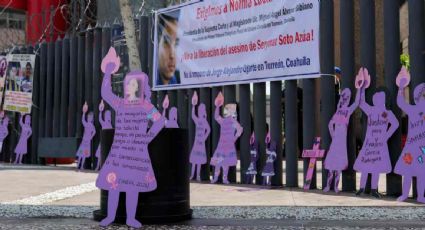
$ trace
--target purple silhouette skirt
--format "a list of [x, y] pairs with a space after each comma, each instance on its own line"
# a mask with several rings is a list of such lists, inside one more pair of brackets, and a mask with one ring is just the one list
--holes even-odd
[[86, 158], [90, 156], [91, 154], [91, 145], [90, 141], [87, 141], [83, 140], [80, 145], [78, 150], [77, 151], [77, 155], [78, 157], [82, 157]]
[[190, 163], [195, 164], [205, 164], [207, 161], [206, 153], [204, 149], [204, 151], [198, 150], [193, 149], [190, 155]]
[[222, 152], [216, 152], [212, 158], [211, 157], [211, 162], [210, 164], [214, 166], [220, 166], [225, 167], [236, 166], [237, 164], [237, 156], [236, 152], [230, 152], [226, 153]]
[[265, 167], [264, 168], [262, 172], [262, 176], [273, 176], [275, 175], [274, 171], [274, 167], [273, 162], [267, 162]]
[[255, 162], [251, 162], [249, 166], [247, 172], [246, 170], [246, 175], [257, 175], [257, 171]]

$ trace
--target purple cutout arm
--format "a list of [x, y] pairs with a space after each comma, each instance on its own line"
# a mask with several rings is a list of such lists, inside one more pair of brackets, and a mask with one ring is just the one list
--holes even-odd
[[82, 123], [84, 127], [87, 123], [88, 123], [86, 119], [85, 120], [86, 115], [85, 117], [86, 113], [87, 112], [83, 112], [82, 116], [81, 120], [82, 118]]
[[211, 131], [211, 129], [207, 121], [206, 122], [206, 126], [205, 127], [206, 129], [204, 137], [204, 141], [206, 141]]
[[19, 123], [22, 128], [24, 126], [24, 122], [23, 118], [24, 120], [24, 116], [22, 113], [20, 116]]
[[404, 96], [404, 88], [399, 88], [398, 94], [397, 97], [397, 104], [403, 112], [408, 113], [414, 110], [414, 107], [406, 102]]
[[361, 96], [360, 94], [360, 100], [359, 107], [367, 114], [369, 114], [371, 110], [371, 106], [366, 102], [365, 97], [365, 89], [363, 88], [361, 88], [360, 92]]
[[222, 106], [216, 106], [215, 110], [214, 117], [217, 122], [217, 123], [221, 124], [223, 119], [220, 114], [220, 107]]
[[329, 122], [328, 126], [329, 132], [332, 138], [334, 137], [334, 123], [335, 125], [334, 116]]
[[162, 129], [165, 125], [165, 120], [166, 120], [164, 116], [161, 116], [161, 118], [159, 120], [155, 121], [151, 127], [148, 132], [149, 138], [149, 142], [153, 140], [156, 136]]
[[360, 103], [361, 93], [358, 89], [356, 95], [355, 100], [352, 105], [348, 108], [349, 110], [349, 114], [351, 114], [356, 110]]
[[192, 106], [192, 111], [191, 115], [192, 119], [195, 123], [197, 122], [198, 118], [196, 115], [195, 110], [195, 105]]
[[388, 120], [390, 124], [390, 126], [388, 130], [386, 136], [387, 134], [387, 139], [389, 139], [395, 132], [399, 126], [399, 123], [397, 119], [394, 114], [390, 111], [388, 111]]
[[241, 135], [243, 131], [243, 128], [236, 120], [235, 124], [236, 122], [236, 133], [234, 137], [235, 142]]
[[105, 124], [104, 126], [105, 122], [103, 118], [103, 111], [99, 111], [99, 118], [98, 116], [99, 122], [103, 128], [105, 126]]
[[120, 104], [122, 99], [115, 95], [112, 90], [111, 79], [111, 73], [107, 73], [109, 72], [105, 73], [102, 83], [101, 91], [101, 95], [104, 101], [106, 101], [110, 106], [116, 110], [118, 106], [118, 104]]

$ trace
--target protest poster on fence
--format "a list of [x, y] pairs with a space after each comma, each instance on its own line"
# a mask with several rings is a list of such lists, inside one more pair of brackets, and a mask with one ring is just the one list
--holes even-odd
[[35, 60], [35, 55], [31, 54], [9, 54], [7, 58], [8, 65], [6, 75], [6, 80], [5, 89], [6, 87], [4, 106], [4, 110], [17, 112], [24, 113], [31, 113], [32, 102], [33, 80]]
[[5, 87], [6, 71], [8, 66], [7, 63], [7, 57], [5, 56], [0, 56], [0, 105], [2, 104], [3, 96], [4, 91]]
[[206, 0], [173, 8], [159, 10], [156, 14], [154, 48], [153, 89], [159, 90], [213, 86], [246, 83], [319, 77], [320, 72], [319, 51], [319, 0]]

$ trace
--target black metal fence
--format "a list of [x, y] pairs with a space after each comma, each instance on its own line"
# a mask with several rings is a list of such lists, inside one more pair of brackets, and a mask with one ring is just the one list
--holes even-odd
[[[360, 50], [354, 50], [354, 0], [340, 0], [340, 47], [334, 47], [334, 0], [321, 0], [320, 30], [321, 72], [325, 74], [320, 80], [306, 79], [301, 81], [291, 80], [284, 82], [284, 95], [282, 95], [282, 81], [270, 82], [270, 130], [272, 138], [278, 143], [278, 157], [275, 163], [276, 175], [272, 179], [272, 185], [279, 186], [283, 184], [284, 174], [287, 187], [300, 187], [298, 176], [301, 168], [306, 172], [307, 162], [302, 166], [298, 165], [300, 158], [300, 142], [303, 148], [312, 148], [313, 138], [319, 134], [322, 138], [322, 149], [328, 149], [331, 141], [327, 126], [330, 119], [335, 111], [335, 85], [334, 78], [327, 75], [334, 75], [334, 50], [341, 49], [342, 88], [354, 89], [355, 69], [355, 52], [360, 52], [360, 64], [368, 69], [372, 79], [372, 85], [367, 91], [368, 102], [376, 86], [376, 72], [375, 1], [367, 0], [360, 0]], [[102, 78], [100, 68], [100, 61], [111, 45], [111, 26], [105, 24], [91, 28], [74, 35], [69, 35], [55, 42], [43, 42], [32, 48], [22, 49], [18, 52], [37, 53], [34, 81], [33, 106], [33, 131], [31, 152], [26, 157], [26, 163], [40, 163], [37, 154], [37, 145], [39, 137], [81, 137], [82, 133], [81, 116], [83, 103], [87, 101], [91, 110], [97, 115], [100, 99], [100, 85]], [[209, 159], [218, 143], [219, 128], [212, 116], [215, 96], [222, 90], [226, 102], [237, 102], [239, 107], [239, 120], [245, 131], [239, 141], [240, 175], [238, 179], [236, 169], [230, 170], [229, 181], [246, 183], [243, 175], [250, 162], [249, 138], [253, 129], [260, 146], [259, 150], [260, 158], [257, 168], [261, 169], [265, 161], [266, 111], [266, 83], [254, 83], [252, 98], [250, 84], [152, 93], [152, 102], [160, 108], [166, 92], [170, 98], [170, 106], [178, 106], [180, 127], [189, 129], [189, 144], [194, 141], [195, 127], [189, 116], [191, 109], [190, 98], [195, 90], [199, 93], [201, 102], [206, 104], [212, 131], [206, 145]], [[387, 0], [384, 3], [384, 42], [384, 63], [384, 80], [392, 101], [396, 100], [397, 90], [395, 84], [395, 79], [400, 68], [400, 32], [399, 13], [401, 1]], [[425, 20], [423, 0], [408, 0], [409, 18], [409, 51], [411, 63], [412, 88], [425, 80]], [[138, 24], [139, 42], [142, 70], [152, 76], [152, 67], [153, 45], [151, 41], [153, 20], [149, 17], [141, 17]], [[354, 135], [348, 135], [349, 168], [343, 172], [342, 183], [342, 191], [354, 191], [356, 187], [356, 173], [352, 169], [357, 152]], [[389, 142], [391, 160], [394, 167], [401, 150], [401, 128], [396, 133]], [[401, 193], [401, 177], [394, 174], [387, 174], [387, 195], [396, 195]], [[8, 139], [8, 150], [3, 156], [3, 160], [9, 159], [16, 143], [16, 131]], [[209, 180], [210, 174], [209, 164], [202, 167], [202, 180]], [[349, 134], [365, 127], [357, 126], [353, 119], [349, 128]], [[298, 108], [298, 87], [302, 87], [302, 105]], [[400, 120], [401, 112], [393, 103], [391, 108]], [[18, 130], [18, 121], [16, 115], [13, 120], [13, 130]], [[322, 173], [322, 188], [325, 184], [327, 173]], [[93, 146], [99, 144], [99, 135], [95, 136]], [[313, 189], [317, 187], [315, 175], [312, 182]], [[257, 179], [258, 184], [263, 183], [260, 175]], [[282, 143], [284, 133], [287, 142]], [[99, 134], [99, 123], [95, 124]], [[302, 140], [298, 137], [302, 131]], [[321, 99], [316, 99], [319, 92]], [[321, 84], [317, 89], [315, 83]], [[284, 119], [281, 113], [284, 109]], [[282, 167], [284, 161], [286, 166]]]

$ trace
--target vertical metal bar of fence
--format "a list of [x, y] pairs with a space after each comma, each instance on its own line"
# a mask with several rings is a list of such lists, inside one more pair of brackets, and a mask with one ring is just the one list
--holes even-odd
[[[316, 111], [315, 106], [315, 79], [302, 79], [302, 116], [303, 122], [302, 120], [303, 126], [302, 124], [303, 130], [303, 149], [312, 149], [315, 136], [315, 126], [316, 128], [315, 119], [316, 115], [315, 114]], [[303, 172], [304, 184], [306, 181], [306, 177], [309, 166], [310, 160], [311, 159], [305, 158], [303, 160]], [[316, 168], [314, 168], [313, 176], [311, 179], [310, 189], [317, 189], [316, 176]]]
[[[354, 47], [354, 4], [353, 0], [340, 1], [340, 21], [341, 41], [340, 45], [341, 55], [341, 66], [342, 76], [341, 89], [348, 88], [352, 91], [351, 102], [353, 102], [356, 94], [354, 90], [355, 72]], [[350, 192], [356, 190], [356, 174], [353, 167], [356, 157], [356, 139], [354, 134], [355, 132], [355, 115], [353, 114], [350, 120], [348, 129], [347, 142], [348, 168], [342, 172], [342, 191]]]
[[[360, 3], [360, 62], [362, 66], [367, 68], [371, 77], [371, 81], [370, 86], [366, 91], [366, 101], [371, 102], [372, 95], [376, 88], [376, 59], [375, 54], [376, 50], [375, 37], [375, 6], [374, 1], [365, 0], [361, 0]], [[367, 117], [364, 115], [362, 118], [362, 123], [363, 133], [365, 133], [366, 127]], [[370, 191], [370, 176], [368, 176], [367, 184], [365, 191], [368, 192]]]
[[84, 98], [85, 94], [84, 91], [85, 67], [85, 38], [84, 34], [80, 34], [78, 37], [78, 43], [77, 64], [77, 97], [76, 118], [76, 122], [77, 132], [76, 136], [81, 138], [82, 134], [82, 123], [81, 121], [82, 107], [84, 103]]
[[[141, 66], [141, 70], [147, 74], [149, 63], [148, 48], [150, 40], [149, 37], [149, 20], [148, 16], [141, 16], [139, 19], [139, 28], [140, 26], [139, 32], [139, 36], [140, 40], [139, 45], [139, 50]], [[150, 82], [151, 86], [153, 86], [153, 82]]]
[[47, 61], [47, 44], [44, 39], [40, 45], [40, 52], [39, 50], [40, 56], [40, 84], [39, 89], [40, 87], [39, 100], [39, 121], [38, 119], [39, 125], [39, 137], [45, 137], [45, 127], [46, 105], [46, 93]]
[[[390, 94], [389, 97], [391, 102], [389, 110], [390, 108], [400, 122], [401, 112], [399, 108], [396, 104], [398, 91], [396, 84], [396, 78], [400, 69], [400, 31], [399, 8], [400, 6], [398, 1], [384, 1], [384, 54], [385, 67], [384, 65], [385, 80], [385, 84]], [[391, 162], [393, 167], [395, 166], [401, 152], [401, 127], [397, 129], [388, 142]], [[401, 176], [392, 173], [387, 174], [386, 193], [390, 196], [397, 196], [401, 194]]]
[[[85, 93], [84, 94], [84, 99], [87, 104], [89, 105], [88, 112], [89, 113], [94, 111], [93, 102], [93, 97], [92, 93], [93, 87], [93, 33], [94, 29], [89, 25], [86, 31], [85, 36], [85, 66], [84, 89]], [[91, 169], [94, 156], [94, 149], [93, 142], [92, 140], [91, 151], [91, 157], [85, 162], [85, 166], [83, 167]]]
[[[213, 87], [211, 93], [211, 124], [210, 122], [211, 128], [211, 132], [210, 137], [211, 135], [212, 151], [212, 155], [213, 155], [217, 147], [220, 135], [220, 127], [214, 117], [215, 105], [215, 100], [217, 96], [223, 89], [222, 87]], [[189, 94], [189, 98], [191, 98], [191, 96], [193, 95]]]
[[178, 115], [179, 119], [178, 120], [180, 129], [181, 128], [186, 129], [188, 128], [189, 116], [190, 116], [188, 112], [188, 98], [192, 97], [188, 95], [187, 94], [187, 90], [183, 89], [179, 90], [178, 91], [178, 97], [177, 101], [178, 111]]
[[[203, 165], [202, 164], [201, 173], [201, 180], [206, 181], [210, 179], [210, 164], [209, 164], [211, 157], [211, 135], [209, 135], [209, 136], [205, 142], [206, 153], [207, 159], [207, 163]], [[204, 88], [200, 88], [200, 94], [199, 98], [200, 98], [197, 108], [201, 102], [205, 104], [207, 119], [207, 122], [210, 118], [211, 120], [211, 89], [208, 87]], [[198, 109], [197, 114], [199, 114], [199, 110]]]
[[[189, 149], [192, 149], [194, 144], [196, 128], [194, 123], [192, 119], [191, 118], [191, 113], [193, 105], [192, 106], [191, 99], [195, 91], [197, 92], [198, 98], [199, 96], [199, 89], [190, 89], [188, 90], [189, 96], [189, 100], [187, 100], [188, 115], [189, 113], [190, 115], [186, 118], [188, 121], [188, 133]], [[159, 100], [161, 99], [162, 102], [161, 95], [162, 91], [159, 94]], [[160, 104], [162, 104], [161, 102]]]
[[61, 86], [62, 60], [62, 41], [59, 37], [55, 43], [55, 64], [54, 68], [53, 93], [54, 97], [53, 102], [53, 137], [59, 137], [60, 135], [60, 118]]
[[70, 59], [70, 40], [67, 34], [62, 41], [62, 47], [61, 72], [61, 87], [60, 92], [61, 90], [60, 113], [60, 137], [68, 137], [68, 124], [69, 110], [68, 112], [69, 104], [69, 89]]
[[[156, 76], [153, 76], [153, 70], [155, 67], [153, 66], [153, 62], [154, 44], [151, 42], [153, 41], [154, 33], [153, 29], [154, 21], [152, 17], [149, 17], [148, 20], [148, 70], [149, 80], [152, 84], [153, 86], [154, 77]], [[157, 105], [157, 92], [155, 91], [152, 92], [151, 101], [153, 105]]]
[[[320, 36], [320, 45], [321, 73], [325, 75], [321, 79], [321, 127], [321, 145], [322, 149], [329, 149], [331, 138], [328, 129], [328, 124], [335, 110], [335, 91], [334, 78], [326, 75], [334, 75], [334, 13], [333, 9], [334, 5], [332, 0], [322, 0], [320, 3], [321, 8], [320, 15], [320, 23], [321, 27]], [[322, 168], [322, 188], [326, 187], [327, 177], [326, 169]]]
[[[102, 49], [101, 54], [102, 60], [109, 50], [111, 46], [111, 28], [109, 23], [107, 22], [106, 21], [102, 28]], [[115, 116], [114, 111], [111, 111], [112, 118], [116, 117]], [[109, 104], [108, 106], [105, 102], [105, 109], [109, 109]], [[114, 123], [114, 119], [112, 119], [113, 124]], [[103, 77], [102, 73], [101, 74]]]
[[[272, 178], [272, 186], [282, 186], [282, 160], [283, 156], [282, 149], [282, 81], [274, 81], [270, 83], [270, 132], [272, 140], [276, 142], [277, 145], [276, 152], [277, 155], [274, 164], [275, 174]], [[314, 114], [311, 114], [313, 121], [314, 119]]]
[[78, 49], [78, 38], [76, 35], [72, 35], [69, 42], [69, 92], [68, 96], [69, 98], [68, 121], [69, 126], [68, 131], [68, 137], [76, 137], [76, 120], [77, 114], [76, 116], [77, 106], [77, 73], [78, 65], [77, 67], [78, 59], [77, 61]]
[[[33, 132], [31, 138], [31, 158], [30, 163], [35, 164], [39, 163], [38, 162], [38, 150], [37, 152], [39, 133], [39, 127], [40, 105], [40, 58], [41, 58], [39, 54], [37, 54], [36, 57], [35, 61], [35, 65], [33, 69], [34, 73], [33, 80], [33, 95], [32, 99], [33, 103], [32, 108], [32, 122], [31, 120], [32, 128]], [[28, 51], [28, 53], [33, 54], [34, 52], [34, 48], [30, 47]], [[35, 50], [39, 50], [40, 46], [40, 44], [35, 45]]]
[[[36, 151], [33, 151], [32, 145], [33, 146], [35, 141], [34, 137], [36, 136], [32, 135], [31, 136], [28, 141], [28, 153], [26, 158], [25, 156], [25, 163], [30, 164], [37, 163], [32, 160], [36, 158]], [[33, 76], [32, 83], [33, 81], [33, 87], [37, 80], [38, 76], [35, 76], [39, 74], [37, 69], [38, 67], [38, 60], [37, 56], [34, 65], [32, 66]], [[35, 103], [34, 98], [35, 96], [34, 87], [32, 91], [33, 92], [32, 99], [31, 116], [32, 114], [31, 120], [34, 122], [34, 117], [35, 113], [34, 111]], [[34, 54], [34, 49], [31, 45], [26, 48], [26, 53], [29, 54]], [[32, 124], [32, 128], [34, 133], [36, 132], [34, 129], [36, 125], [35, 124], [37, 123], [33, 123]]]
[[[100, 135], [101, 129], [99, 121], [98, 123], [99, 111], [99, 106], [101, 99], [101, 95], [100, 91], [102, 78], [101, 75], [101, 58], [102, 52], [102, 29], [100, 24], [96, 24], [96, 27], [94, 28], [93, 43], [93, 51], [92, 58], [93, 62], [92, 69], [92, 88], [93, 92], [92, 93], [93, 103], [92, 103], [94, 114], [94, 118], [96, 130], [96, 134], [92, 141], [93, 145], [93, 152], [95, 153], [97, 147], [100, 143]], [[93, 163], [94, 165], [94, 157], [92, 157]]]
[[169, 109], [172, 107], [176, 107], [177, 105], [177, 99], [178, 93], [177, 95], [177, 90], [172, 90], [168, 91], [168, 93], [170, 102]]
[[249, 183], [246, 180], [245, 174], [249, 166], [250, 162], [250, 137], [252, 133], [251, 120], [251, 97], [250, 84], [243, 84], [239, 86], [239, 121], [244, 130], [240, 138], [240, 171], [241, 177], [240, 181], [244, 184]]
[[285, 129], [285, 149], [286, 167], [285, 165], [286, 173], [286, 187], [298, 187], [298, 116], [297, 95], [298, 97], [297, 88], [297, 80], [290, 80], [285, 82], [285, 93], [284, 97], [285, 111], [284, 117], [285, 117], [284, 125]]
[[[227, 85], [229, 86], [224, 86], [224, 96], [225, 100], [224, 103], [225, 105], [229, 103], [237, 103], [236, 98], [236, 86], [234, 85]], [[228, 175], [228, 178], [229, 182], [234, 183], [236, 183], [237, 180], [236, 175], [236, 167], [230, 167]]]
[[[425, 42], [424, 44], [425, 39], [424, 4], [425, 4], [423, 0], [408, 0], [409, 22], [409, 44], [410, 64], [411, 66], [410, 71], [412, 80], [411, 81], [411, 91], [412, 93], [415, 87], [421, 83], [425, 82]], [[413, 99], [413, 93], [411, 95]]]
[[48, 137], [52, 137], [53, 132], [52, 128], [53, 120], [53, 101], [54, 95], [53, 91], [54, 83], [54, 67], [55, 59], [54, 61], [55, 50], [55, 46], [54, 42], [48, 42], [47, 49], [47, 65], [46, 86], [46, 98], [45, 96], [46, 104], [45, 129], [45, 136]]
[[[425, 47], [424, 42], [425, 38], [424, 11], [424, 2], [420, 0], [408, 0], [409, 24], [409, 43], [410, 67], [411, 65], [410, 71], [411, 77], [410, 92], [411, 103], [414, 102], [413, 98], [414, 98], [413, 92], [416, 86], [421, 83], [425, 82]], [[414, 178], [413, 183], [413, 196], [416, 197], [417, 196], [416, 183], [416, 178]]]
[[[266, 160], [265, 148], [265, 138], [267, 133], [266, 126], [266, 83], [255, 83], [254, 86], [253, 102], [254, 110], [254, 126], [255, 136], [258, 143], [259, 144], [258, 153], [257, 170], [262, 170]], [[259, 172], [256, 177], [256, 184], [262, 184], [263, 178]]]

